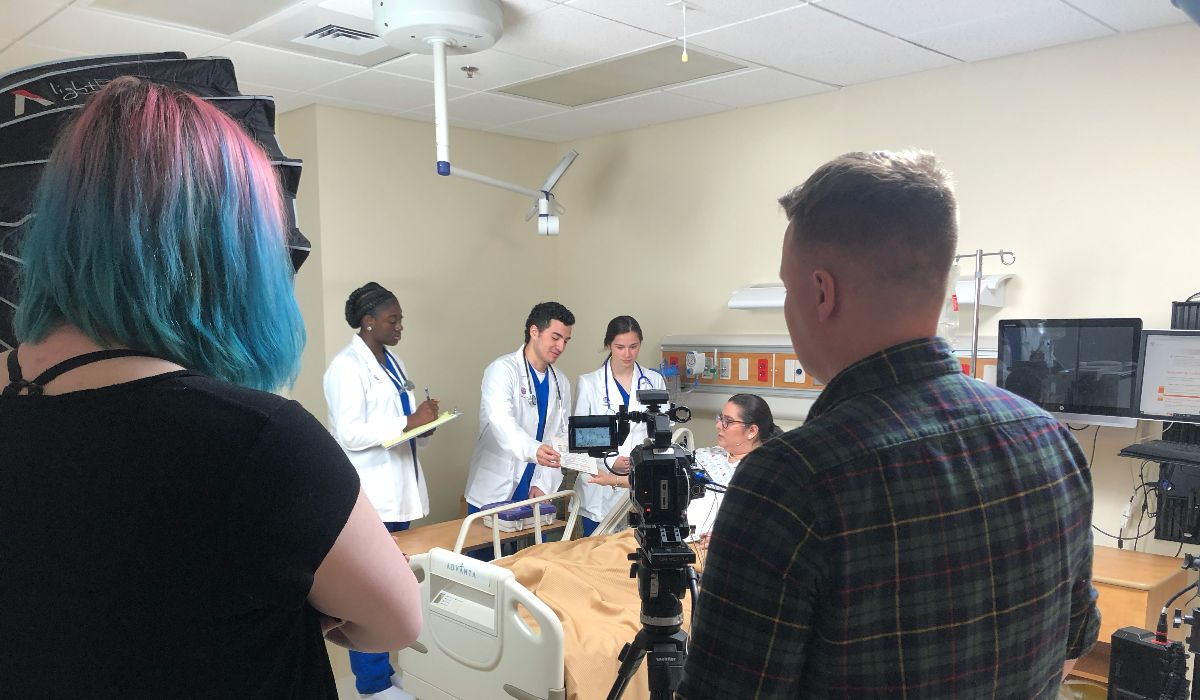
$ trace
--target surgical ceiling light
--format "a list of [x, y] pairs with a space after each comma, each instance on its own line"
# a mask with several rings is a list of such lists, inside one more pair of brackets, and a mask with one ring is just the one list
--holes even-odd
[[539, 235], [557, 235], [559, 230], [558, 216], [566, 210], [554, 199], [553, 188], [579, 154], [573, 150], [567, 153], [551, 172], [540, 188], [536, 190], [451, 165], [449, 148], [446, 85], [446, 56], [469, 54], [491, 48], [503, 33], [503, 15], [500, 0], [372, 0], [376, 34], [388, 44], [406, 52], [432, 55], [434, 67], [435, 131], [438, 175], [457, 176], [531, 197], [535, 200], [527, 220], [537, 213]]

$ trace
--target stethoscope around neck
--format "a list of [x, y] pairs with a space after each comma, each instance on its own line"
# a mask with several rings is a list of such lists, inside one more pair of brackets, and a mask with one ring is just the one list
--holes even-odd
[[414, 383], [408, 379], [400, 367], [398, 362], [395, 362], [390, 353], [385, 348], [384, 353], [385, 362], [383, 364], [383, 368], [385, 372], [396, 386], [404, 391], [414, 391], [416, 387]]
[[[610, 371], [611, 356], [605, 360], [603, 367], [604, 371], [604, 385], [605, 389], [604, 404], [606, 409], [611, 410], [612, 408], [610, 397], [610, 385], [609, 381]], [[634, 383], [635, 391], [639, 391], [644, 388], [653, 389], [653, 384], [645, 374], [639, 363], [635, 362], [635, 368], [638, 374], [638, 380]]]
[[[527, 377], [527, 384], [525, 393], [527, 401], [531, 407], [537, 407], [537, 400], [535, 384], [528, 359], [522, 358], [524, 364]], [[559, 384], [557, 380], [557, 376], [552, 365], [547, 364], [547, 372], [551, 375], [555, 390], [555, 398], [560, 406], [562, 402], [562, 399]]]

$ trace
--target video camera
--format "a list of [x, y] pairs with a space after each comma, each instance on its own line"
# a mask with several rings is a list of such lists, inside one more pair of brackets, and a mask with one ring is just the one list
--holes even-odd
[[671, 406], [665, 413], [659, 408], [670, 401], [666, 390], [638, 390], [637, 399], [648, 408], [645, 412], [629, 412], [624, 404], [614, 416], [577, 416], [569, 419], [569, 451], [600, 458], [613, 456], [628, 436], [632, 421], [647, 425], [647, 440], [630, 453], [630, 523], [640, 548], [628, 556], [633, 562], [630, 575], [638, 579], [642, 629], [632, 643], [626, 645], [619, 657], [622, 663], [608, 700], [618, 699], [643, 658], [649, 653], [649, 683], [652, 698], [672, 697], [682, 677], [687, 638], [681, 627], [683, 620], [682, 599], [689, 587], [696, 596], [696, 576], [690, 565], [696, 561], [695, 554], [685, 541], [692, 531], [687, 521], [687, 508], [691, 500], [704, 496], [705, 482], [696, 469], [694, 456], [687, 450], [671, 443], [671, 422], [688, 422], [692, 413], [684, 406]]
[[696, 475], [694, 457], [686, 449], [672, 444], [671, 422], [683, 423], [690, 420], [691, 411], [685, 406], [672, 406], [665, 412], [659, 410], [663, 404], [669, 404], [669, 394], [664, 390], [645, 389], [637, 392], [637, 399], [648, 407], [645, 412], [628, 411], [623, 404], [616, 415], [575, 416], [569, 419], [568, 441], [570, 451], [601, 458], [617, 455], [618, 447], [627, 439], [632, 423], [644, 423], [647, 427], [648, 438], [645, 443], [634, 448], [630, 456], [630, 499], [637, 512], [637, 521], [630, 524], [636, 528], [679, 527], [682, 531], [681, 541], [691, 533], [685, 517], [690, 500], [703, 497], [704, 485]]

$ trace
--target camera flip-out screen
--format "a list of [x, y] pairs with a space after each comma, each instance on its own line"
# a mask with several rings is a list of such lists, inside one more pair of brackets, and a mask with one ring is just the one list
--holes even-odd
[[617, 449], [617, 443], [618, 421], [616, 416], [577, 416], [569, 418], [569, 449], [573, 452], [596, 451], [609, 451]]

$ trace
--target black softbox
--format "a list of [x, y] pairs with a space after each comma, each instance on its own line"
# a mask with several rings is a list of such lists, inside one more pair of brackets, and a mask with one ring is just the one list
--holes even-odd
[[275, 134], [275, 106], [271, 97], [243, 95], [239, 93], [232, 63], [226, 58], [189, 58], [182, 52], [98, 56], [42, 64], [0, 75], [0, 350], [16, 347], [11, 321], [18, 297], [19, 241], [31, 218], [31, 199], [59, 132], [95, 92], [116, 77], [129, 75], [187, 90], [212, 103], [238, 121], [264, 149], [275, 168], [285, 199], [289, 249], [293, 267], [298, 270], [312, 248], [296, 225], [295, 199], [299, 186], [302, 162], [284, 155]]

